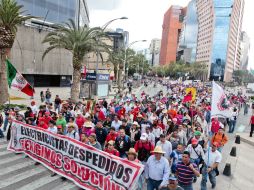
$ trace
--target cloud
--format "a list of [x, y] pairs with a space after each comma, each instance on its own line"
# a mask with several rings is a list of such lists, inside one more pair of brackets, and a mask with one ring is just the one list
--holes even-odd
[[88, 8], [94, 10], [113, 10], [117, 9], [120, 5], [122, 1], [123, 0], [87, 0]]

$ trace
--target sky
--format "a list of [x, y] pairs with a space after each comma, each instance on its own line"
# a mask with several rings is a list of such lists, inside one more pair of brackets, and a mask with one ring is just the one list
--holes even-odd
[[[122, 16], [128, 17], [128, 20], [118, 20], [112, 23], [108, 28], [114, 29], [117, 28], [121, 28], [129, 32], [130, 42], [138, 40], [147, 40], [147, 42], [143, 42], [137, 43], [132, 47], [135, 49], [144, 49], [149, 47], [150, 42], [153, 38], [157, 38], [161, 39], [163, 18], [165, 13], [171, 5], [187, 6], [190, 0], [87, 0], [88, 7], [90, 16], [90, 26], [101, 26], [110, 20], [117, 18], [124, 17]], [[249, 55], [249, 66], [254, 69], [254, 58], [252, 58], [254, 55], [254, 30], [253, 21], [254, 15], [253, 10], [254, 4], [254, 0], [245, 0], [245, 6], [242, 30], [247, 32], [250, 38], [251, 42], [251, 49]]]

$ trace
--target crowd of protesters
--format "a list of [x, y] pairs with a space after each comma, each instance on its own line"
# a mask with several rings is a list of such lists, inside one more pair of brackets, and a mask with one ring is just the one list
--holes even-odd
[[[211, 87], [197, 84], [193, 85], [185, 85], [181, 83], [175, 83], [165, 82], [162, 84], [167, 86], [167, 92], [159, 91], [154, 97], [142, 91], [141, 98], [137, 98], [135, 94], [126, 93], [118, 95], [108, 102], [104, 99], [97, 102], [84, 100], [74, 104], [69, 100], [63, 101], [57, 94], [53, 100], [49, 88], [45, 93], [41, 92], [41, 103], [32, 101], [24, 113], [17, 107], [10, 109], [4, 109], [5, 119], [0, 118], [0, 124], [3, 125], [3, 131], [7, 130], [13, 119], [32, 125], [46, 129], [51, 132], [61, 134], [77, 140], [113, 155], [135, 162], [143, 164], [145, 169], [138, 183], [137, 189], [144, 189], [144, 184], [146, 184], [148, 190], [160, 189], [169, 190], [191, 190], [198, 177], [202, 174], [201, 186], [201, 190], [207, 189], [207, 179], [209, 178], [213, 189], [216, 185], [216, 177], [219, 173], [218, 166], [222, 159], [221, 151], [228, 140], [226, 128], [228, 127], [228, 133], [234, 133], [239, 110], [243, 106], [245, 110], [244, 113], [248, 112], [248, 108], [246, 108], [247, 98], [239, 94], [228, 93], [229, 101], [234, 104], [231, 118], [224, 119], [215, 117], [211, 119]], [[188, 87], [194, 87], [197, 92], [195, 99], [190, 101], [184, 102], [185, 90]], [[10, 138], [10, 127], [6, 137], [8, 141]], [[254, 116], [251, 121], [254, 127]], [[0, 133], [0, 137], [3, 137], [3, 133]]]

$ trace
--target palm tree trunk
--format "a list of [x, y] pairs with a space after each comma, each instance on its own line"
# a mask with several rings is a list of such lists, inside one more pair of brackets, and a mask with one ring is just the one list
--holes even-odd
[[72, 81], [73, 81], [71, 89], [71, 100], [75, 102], [78, 102], [79, 98], [80, 90], [80, 82], [81, 76], [82, 58], [79, 59], [77, 55], [74, 54], [73, 57], [73, 77]]
[[122, 73], [122, 69], [119, 69], [118, 72], [118, 74], [117, 83], [119, 91], [121, 88], [121, 83], [122, 75], [121, 77]]
[[6, 62], [6, 58], [8, 58], [10, 54], [10, 49], [3, 49], [1, 50], [0, 51], [0, 59], [1, 57], [0, 62], [0, 105], [6, 103], [8, 100], [9, 95], [8, 94], [8, 85], [7, 78], [6, 65], [5, 60]]
[[75, 102], [78, 102], [79, 98], [80, 90], [80, 83], [81, 73], [79, 69], [73, 68], [73, 80], [72, 78], [73, 82], [71, 88], [71, 100]]

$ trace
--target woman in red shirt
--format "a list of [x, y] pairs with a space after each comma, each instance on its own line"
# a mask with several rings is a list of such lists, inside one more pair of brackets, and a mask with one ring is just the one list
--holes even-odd
[[251, 138], [254, 130], [254, 115], [252, 115], [250, 121], [251, 128], [250, 132], [250, 136]]

